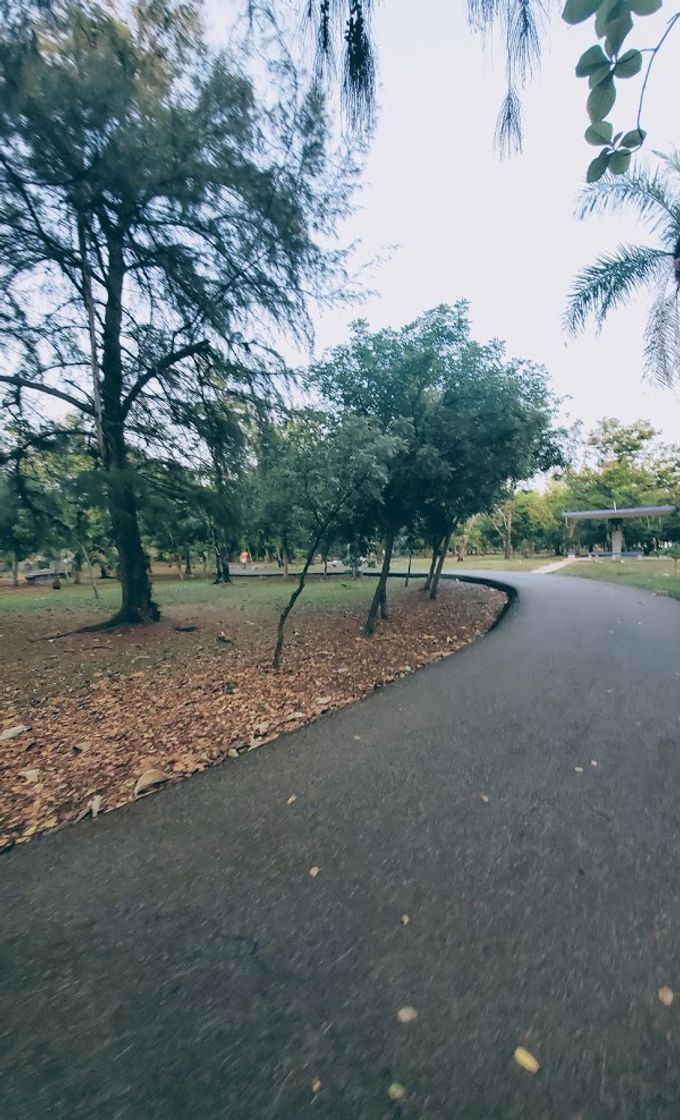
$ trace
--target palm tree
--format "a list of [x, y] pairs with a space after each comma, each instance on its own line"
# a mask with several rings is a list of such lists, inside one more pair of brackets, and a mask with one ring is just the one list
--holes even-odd
[[573, 335], [581, 331], [592, 316], [599, 329], [611, 310], [627, 302], [641, 289], [651, 289], [652, 301], [645, 333], [645, 363], [648, 375], [662, 385], [669, 387], [680, 382], [680, 151], [660, 156], [664, 166], [652, 173], [641, 169], [627, 176], [607, 175], [582, 193], [578, 209], [579, 217], [619, 210], [622, 205], [629, 205], [659, 241], [658, 247], [643, 245], [620, 245], [614, 252], [603, 255], [576, 277], [570, 294], [565, 319], [568, 331]]

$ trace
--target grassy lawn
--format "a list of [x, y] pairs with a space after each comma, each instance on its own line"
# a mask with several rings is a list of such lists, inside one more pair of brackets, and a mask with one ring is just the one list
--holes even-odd
[[[463, 563], [458, 563], [455, 558], [449, 557], [444, 568], [444, 572], [469, 571], [484, 571], [488, 570], [501, 571], [529, 571], [553, 562], [559, 558], [552, 554], [538, 554], [528, 558], [516, 557], [506, 561], [501, 554], [479, 557], [471, 556], [466, 558]], [[427, 572], [430, 564], [429, 558], [413, 557], [412, 572], [417, 573]], [[396, 557], [392, 564], [392, 568], [401, 571], [406, 571], [408, 563], [408, 557]]]
[[[223, 607], [249, 604], [282, 608], [291, 593], [294, 581], [281, 578], [243, 578], [237, 575], [231, 586], [214, 586], [210, 578], [196, 577], [180, 580], [172, 572], [154, 573], [154, 595], [161, 608], [172, 606]], [[22, 583], [16, 590], [6, 582], [0, 584], [0, 615], [30, 612], [96, 612], [105, 615], [113, 614], [120, 604], [120, 587], [116, 580], [96, 580], [99, 598], [95, 599], [90, 582], [84, 579], [78, 586], [64, 580], [61, 591], [54, 591], [49, 584], [33, 586]], [[370, 578], [352, 580], [348, 572], [341, 575], [331, 574], [326, 581], [312, 571], [303, 593], [305, 604], [331, 609], [367, 602], [374, 591], [374, 580]], [[525, 559], [517, 558], [507, 561], [501, 556], [470, 557], [461, 565], [451, 558], [447, 562], [445, 571], [470, 570], [528, 571], [551, 562], [556, 557], [546, 554]], [[430, 566], [428, 558], [413, 558], [412, 575], [424, 575]], [[408, 557], [396, 557], [393, 563], [393, 570], [406, 571]], [[257, 570], [263, 573], [277, 569], [260, 564]]]
[[674, 563], [671, 559], [659, 558], [644, 558], [642, 559], [625, 559], [620, 561], [608, 559], [593, 561], [586, 560], [577, 562], [560, 570], [559, 575], [598, 580], [655, 591], [680, 599], [680, 564], [676, 573]]
[[[231, 585], [217, 587], [208, 579], [197, 578], [184, 580], [164, 578], [154, 581], [154, 595], [161, 608], [173, 606], [230, 607], [243, 607], [247, 605], [282, 607], [290, 595], [294, 585], [294, 580], [254, 579], [235, 579]], [[49, 584], [37, 587], [0, 588], [0, 614], [32, 612], [71, 612], [94, 611], [110, 615], [120, 606], [120, 588], [117, 580], [98, 581], [99, 598], [95, 599], [90, 583], [84, 582], [78, 585], [63, 583], [61, 591], [53, 591]], [[325, 580], [312, 577], [306, 585], [303, 595], [305, 603], [329, 609], [367, 602], [374, 589], [373, 580], [353, 580], [336, 576]]]

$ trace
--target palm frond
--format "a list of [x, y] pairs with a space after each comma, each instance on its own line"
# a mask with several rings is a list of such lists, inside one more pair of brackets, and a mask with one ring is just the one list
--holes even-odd
[[661, 231], [665, 240], [676, 240], [680, 233], [680, 193], [666, 176], [660, 173], [649, 174], [642, 169], [630, 175], [620, 176], [606, 175], [596, 183], [582, 191], [577, 201], [576, 216], [580, 218], [619, 210], [622, 205], [630, 205], [652, 231]]
[[673, 277], [673, 254], [665, 251], [644, 246], [619, 246], [613, 253], [604, 255], [577, 276], [569, 297], [565, 318], [565, 326], [569, 333], [574, 335], [585, 326], [591, 315], [600, 328], [608, 313], [631, 297], [633, 293], [656, 281], [665, 284]]
[[670, 290], [666, 286], [659, 294], [652, 306], [646, 327], [644, 355], [647, 378], [669, 389], [680, 381], [680, 306], [677, 288]]

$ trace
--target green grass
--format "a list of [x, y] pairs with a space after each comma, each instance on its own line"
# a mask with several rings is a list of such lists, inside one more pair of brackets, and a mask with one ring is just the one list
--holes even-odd
[[674, 563], [671, 559], [656, 558], [618, 560], [604, 559], [596, 561], [585, 560], [576, 562], [555, 574], [604, 581], [626, 586], [637, 587], [658, 592], [680, 599], [680, 563], [676, 574]]
[[[154, 595], [161, 608], [176, 606], [216, 607], [249, 605], [281, 608], [289, 597], [294, 585], [294, 580], [254, 579], [235, 580], [231, 586], [214, 586], [210, 580], [199, 578], [188, 580], [170, 579], [165, 578], [154, 583]], [[55, 591], [48, 585], [36, 588], [0, 589], [0, 613], [20, 613], [41, 611], [76, 612], [88, 611], [111, 615], [120, 606], [120, 587], [116, 580], [98, 582], [99, 599], [95, 600], [90, 583], [76, 585], [64, 583], [61, 591]], [[305, 586], [302, 602], [328, 609], [341, 609], [345, 606], [368, 600], [373, 590], [373, 580], [353, 580], [335, 576], [326, 580], [311, 579]]]
[[[463, 571], [472, 570], [517, 571], [529, 571], [560, 559], [552, 554], [545, 553], [527, 558], [515, 557], [506, 561], [501, 554], [479, 557], [471, 556], [466, 558], [463, 563], [459, 563], [453, 558], [448, 558], [444, 568], [446, 573], [454, 573], [459, 569]], [[430, 563], [429, 558], [413, 557], [412, 572], [419, 574], [425, 573], [429, 569]], [[406, 571], [408, 563], [408, 557], [399, 556], [393, 561], [392, 568], [401, 571]]]

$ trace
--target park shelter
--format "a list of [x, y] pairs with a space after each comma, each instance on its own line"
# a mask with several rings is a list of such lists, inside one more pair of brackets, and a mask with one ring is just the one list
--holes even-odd
[[623, 521], [627, 519], [638, 519], [646, 517], [660, 517], [667, 516], [675, 512], [676, 507], [672, 505], [663, 505], [659, 506], [648, 506], [591, 510], [569, 511], [562, 512], [566, 521], [593, 520], [601, 520], [607, 522], [611, 535], [611, 550], [612, 556], [620, 556], [623, 550]]

